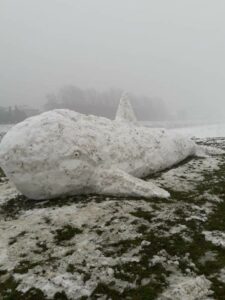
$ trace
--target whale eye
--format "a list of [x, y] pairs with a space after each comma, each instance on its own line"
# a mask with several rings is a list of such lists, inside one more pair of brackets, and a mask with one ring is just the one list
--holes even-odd
[[74, 153], [74, 157], [77, 158], [80, 156], [80, 152], [79, 151], [75, 151]]

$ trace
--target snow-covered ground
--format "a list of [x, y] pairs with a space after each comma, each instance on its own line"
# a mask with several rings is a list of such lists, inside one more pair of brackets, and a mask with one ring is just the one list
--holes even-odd
[[200, 124], [192, 122], [188, 123], [182, 122], [184, 123], [178, 122], [143, 122], [144, 125], [150, 127], [154, 127], [152, 128], [159, 127], [166, 128], [171, 130], [185, 134], [187, 136], [191, 137], [202, 138], [225, 137], [225, 123], [204, 124]]
[[[0, 299], [123, 299], [195, 300], [224, 299], [225, 291], [225, 260], [224, 234], [225, 226], [225, 186], [224, 182], [225, 166], [225, 155], [189, 160], [165, 172], [156, 175], [149, 180], [170, 191], [171, 199], [167, 200], [163, 199], [153, 200], [92, 196], [60, 198], [48, 201], [32, 201], [20, 195], [2, 174], [0, 182]], [[178, 129], [194, 136], [203, 137], [198, 143], [225, 149], [225, 136], [222, 132], [222, 125], [212, 133], [211, 125], [200, 129], [192, 128]], [[211, 137], [221, 137], [217, 139], [211, 138], [205, 139], [207, 135]]]
[[225, 122], [223, 125], [223, 123], [221, 124], [215, 124], [198, 126], [186, 127], [173, 129], [186, 135], [190, 137], [202, 138], [225, 137]]

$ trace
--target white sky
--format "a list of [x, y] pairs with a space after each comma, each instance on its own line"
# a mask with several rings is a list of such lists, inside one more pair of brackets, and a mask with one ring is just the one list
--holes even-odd
[[46, 93], [56, 92], [61, 86], [72, 84], [82, 87], [93, 87], [101, 90], [110, 87], [116, 87], [139, 94], [162, 97], [168, 105], [176, 107], [191, 107], [195, 108], [202, 107], [212, 113], [216, 110], [221, 111], [225, 109], [225, 0], [220, 0], [0, 0], [0, 105], [19, 104], [29, 103], [36, 106], [45, 102]]

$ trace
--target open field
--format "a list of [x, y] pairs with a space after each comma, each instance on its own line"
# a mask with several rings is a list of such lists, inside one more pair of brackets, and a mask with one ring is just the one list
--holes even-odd
[[[167, 300], [186, 299], [191, 300], [224, 299], [225, 291], [225, 188], [224, 180], [225, 170], [225, 155], [211, 157], [190, 159], [176, 166], [172, 169], [147, 179], [155, 182], [170, 192], [172, 197], [168, 200], [153, 199], [149, 200], [107, 197], [100, 197], [95, 195], [63, 198], [47, 201], [32, 201], [19, 194], [1, 172], [0, 196], [0, 299], [109, 299], [154, 299]], [[197, 143], [225, 149], [225, 138], [219, 137], [215, 138], [197, 139]]]

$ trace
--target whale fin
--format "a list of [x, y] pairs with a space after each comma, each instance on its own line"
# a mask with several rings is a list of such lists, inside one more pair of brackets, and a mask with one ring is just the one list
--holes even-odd
[[123, 93], [122, 97], [121, 97], [117, 111], [115, 120], [118, 121], [123, 122], [132, 123], [136, 125], [137, 125], [137, 120], [133, 109], [128, 96], [127, 93]]
[[141, 179], [135, 177], [119, 169], [113, 168], [108, 169], [100, 168], [94, 174], [93, 188], [95, 192], [106, 195], [127, 196], [135, 197], [154, 198], [169, 198], [170, 194], [165, 190], [157, 186], [153, 183], [145, 181]]

